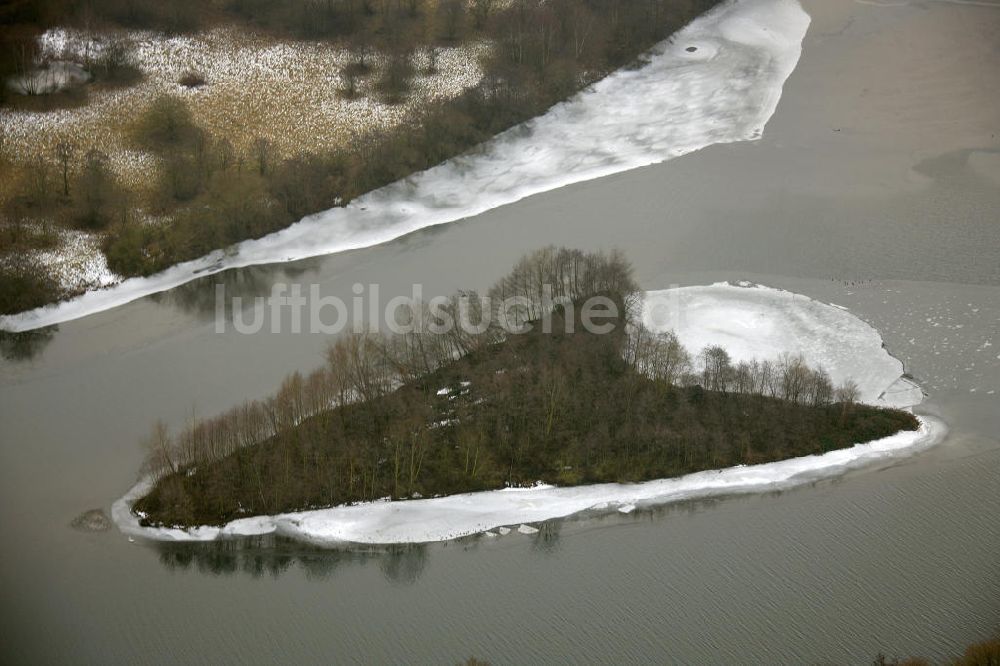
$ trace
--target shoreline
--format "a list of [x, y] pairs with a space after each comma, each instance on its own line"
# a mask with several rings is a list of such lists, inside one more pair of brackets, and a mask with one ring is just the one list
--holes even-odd
[[169, 528], [142, 527], [131, 509], [132, 503], [149, 491], [150, 479], [141, 480], [112, 505], [111, 518], [124, 535], [155, 541], [200, 542], [273, 534], [320, 546], [334, 547], [354, 544], [383, 545], [443, 542], [479, 534], [494, 537], [506, 530], [532, 534], [530, 524], [565, 518], [582, 513], [630, 513], [637, 508], [659, 506], [681, 501], [783, 490], [836, 476], [878, 461], [904, 457], [927, 449], [942, 441], [947, 433], [946, 423], [932, 416], [917, 416], [921, 427], [915, 431], [902, 431], [888, 437], [825, 453], [761, 464], [702, 471], [682, 476], [630, 484], [597, 484], [569, 487], [544, 486], [486, 491], [432, 498], [366, 503], [240, 519], [219, 527]]
[[[553, 189], [669, 160], [715, 144], [758, 140], [776, 109], [785, 83], [798, 64], [810, 19], [797, 0], [731, 0], [705, 13], [653, 49], [647, 64], [636, 70], [618, 70], [541, 115], [492, 138], [479, 149], [358, 197], [350, 205], [310, 215], [278, 232], [175, 265], [150, 277], [130, 278], [108, 288], [89, 291], [78, 297], [14, 315], [0, 316], [0, 330], [23, 332], [102, 312], [224, 270], [262, 264], [279, 263], [376, 246], [424, 228], [450, 223]], [[584, 146], [573, 140], [580, 136], [591, 137]]]

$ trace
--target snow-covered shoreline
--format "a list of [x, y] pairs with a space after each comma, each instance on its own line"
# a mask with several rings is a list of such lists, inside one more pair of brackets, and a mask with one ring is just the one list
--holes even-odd
[[456, 221], [545, 191], [674, 158], [716, 144], [759, 139], [778, 103], [784, 83], [797, 65], [810, 20], [796, 0], [730, 0], [703, 15], [653, 50], [648, 62], [638, 69], [617, 71], [539, 117], [499, 135], [479, 149], [357, 198], [350, 205], [316, 214], [271, 235], [177, 265], [149, 278], [130, 278], [113, 287], [89, 292], [72, 300], [0, 319], [0, 329], [23, 331], [59, 323], [109, 309], [229, 268], [289, 261], [378, 245], [423, 228]]
[[921, 417], [918, 431], [904, 431], [882, 439], [820, 454], [770, 463], [699, 472], [679, 477], [632, 484], [601, 484], [571, 487], [538, 486], [525, 489], [507, 489], [416, 500], [377, 502], [242, 519], [217, 527], [206, 526], [191, 529], [142, 527], [129, 507], [149, 489], [149, 481], [141, 481], [112, 506], [112, 518], [123, 533], [159, 541], [202, 541], [274, 534], [322, 546], [353, 544], [381, 545], [445, 541], [478, 534], [497, 536], [497, 532], [586, 512], [631, 512], [637, 508], [661, 505], [679, 501], [781, 490], [838, 475], [874, 462], [915, 453], [940, 441], [947, 432], [943, 422], [929, 417]]
[[[124, 533], [156, 540], [199, 541], [274, 533], [320, 545], [416, 543], [448, 540], [480, 533], [496, 536], [496, 530], [565, 517], [587, 511], [621, 511], [691, 499], [778, 490], [833, 476], [876, 461], [915, 453], [940, 441], [946, 432], [944, 422], [922, 415], [919, 430], [900, 432], [885, 438], [825, 453], [763, 464], [699, 472], [680, 477], [632, 484], [603, 484], [563, 488], [550, 486], [489, 491], [427, 499], [369, 503], [241, 519], [219, 527], [204, 526], [190, 529], [142, 527], [130, 506], [150, 489], [150, 481], [142, 480], [112, 506], [112, 518]], [[783, 353], [802, 355], [812, 366], [824, 368], [837, 383], [851, 377], [858, 383], [861, 401], [875, 405], [908, 408], [920, 403], [923, 397], [919, 387], [889, 395], [904, 377], [902, 363], [886, 352], [880, 333], [845, 309], [782, 290], [755, 285], [718, 283], [712, 285], [647, 292], [641, 317], [652, 330], [674, 329], [683, 344], [693, 351], [712, 344], [723, 344], [735, 360], [772, 359]]]

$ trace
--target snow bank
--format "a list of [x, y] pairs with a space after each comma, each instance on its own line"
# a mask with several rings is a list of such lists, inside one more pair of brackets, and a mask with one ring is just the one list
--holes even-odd
[[123, 532], [157, 540], [204, 541], [227, 537], [276, 534], [319, 545], [333, 545], [349, 543], [386, 544], [443, 541], [493, 530], [508, 535], [513, 525], [520, 534], [533, 534], [538, 530], [527, 524], [560, 518], [586, 511], [631, 511], [636, 508], [692, 499], [785, 489], [930, 446], [942, 438], [946, 430], [940, 421], [922, 416], [919, 431], [902, 432], [883, 439], [827, 453], [766, 464], [700, 472], [676, 478], [632, 484], [602, 484], [567, 488], [540, 486], [527, 489], [490, 491], [429, 499], [365, 504], [236, 520], [220, 528], [204, 527], [190, 530], [142, 528], [128, 506], [147, 491], [148, 486], [141, 483], [113, 506], [112, 516]]
[[422, 228], [458, 220], [553, 188], [667, 160], [714, 144], [757, 139], [776, 108], [784, 83], [796, 66], [809, 19], [796, 0], [732, 0], [703, 15], [654, 50], [648, 63], [638, 69], [616, 72], [538, 118], [503, 133], [478, 150], [372, 192], [343, 207], [310, 216], [284, 230], [177, 266], [149, 278], [133, 278], [107, 290], [90, 292], [74, 300], [0, 320], [0, 327], [20, 331], [62, 322], [116, 306], [228, 268], [293, 260], [380, 244]]
[[710, 345], [723, 346], [735, 361], [775, 359], [782, 353], [801, 354], [810, 366], [825, 368], [835, 385], [852, 378], [859, 386], [861, 401], [879, 406], [910, 407], [920, 403], [924, 397], [920, 388], [905, 378], [903, 364], [887, 352], [879, 332], [841, 306], [822, 303], [799, 294], [745, 283], [738, 285], [719, 283], [709, 286], [697, 286], [647, 292], [644, 303], [643, 323], [653, 331], [674, 330], [685, 347], [694, 354]]

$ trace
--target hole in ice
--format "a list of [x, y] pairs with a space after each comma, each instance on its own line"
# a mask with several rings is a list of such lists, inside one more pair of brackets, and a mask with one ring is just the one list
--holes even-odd
[[686, 51], [689, 52], [693, 53], [693, 52], [697, 51], [697, 47], [693, 46], [690, 46], [686, 48]]

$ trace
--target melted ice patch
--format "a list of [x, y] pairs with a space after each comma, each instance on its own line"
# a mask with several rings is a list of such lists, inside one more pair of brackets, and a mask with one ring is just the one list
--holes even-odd
[[350, 205], [310, 216], [282, 231], [186, 262], [147, 278], [131, 278], [110, 289], [94, 291], [64, 303], [0, 319], [0, 327], [16, 332], [58, 323], [111, 308], [228, 268], [288, 261], [376, 245], [426, 227], [451, 222], [554, 188], [668, 160], [713, 144], [757, 139], [777, 107], [783, 84], [797, 64], [810, 19], [795, 0], [734, 0], [707, 12], [653, 50], [647, 63], [638, 69], [618, 71], [538, 117], [500, 135], [474, 151], [355, 199]]

